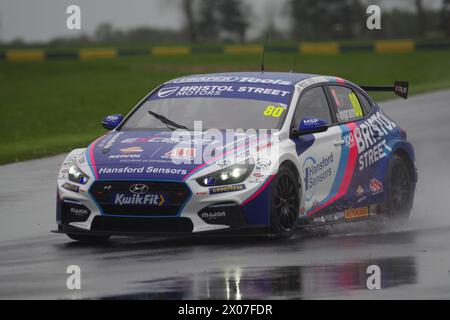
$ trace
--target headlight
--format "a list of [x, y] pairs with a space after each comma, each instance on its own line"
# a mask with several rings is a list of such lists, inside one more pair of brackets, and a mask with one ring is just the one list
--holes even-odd
[[250, 174], [254, 168], [254, 164], [237, 164], [216, 172], [209, 175], [204, 176], [196, 180], [200, 185], [205, 187], [225, 185], [239, 183], [245, 180]]
[[69, 181], [85, 185], [88, 182], [89, 178], [86, 174], [84, 174], [78, 166], [74, 165], [73, 165], [69, 167], [68, 175]]

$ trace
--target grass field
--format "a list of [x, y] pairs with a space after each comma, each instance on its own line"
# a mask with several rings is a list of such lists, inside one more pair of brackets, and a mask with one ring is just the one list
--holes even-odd
[[[126, 113], [146, 94], [153, 88], [162, 82], [177, 76], [195, 73], [230, 71], [257, 71], [259, 67], [259, 55], [220, 55], [216, 54], [204, 55], [199, 54], [180, 57], [140, 57], [109, 60], [77, 61], [57, 61], [18, 63], [0, 61], [0, 108], [1, 112], [0, 129], [1, 138], [0, 147], [0, 164], [65, 152], [75, 147], [83, 147], [104, 131], [99, 123], [106, 114]], [[450, 88], [450, 52], [420, 52], [410, 54], [378, 55], [366, 53], [331, 56], [303, 56], [288, 54], [268, 54], [266, 58], [266, 69], [273, 71], [289, 71], [293, 69], [298, 72], [314, 73], [340, 76], [359, 84], [390, 84], [395, 80], [409, 80], [412, 94], [442, 88]]]

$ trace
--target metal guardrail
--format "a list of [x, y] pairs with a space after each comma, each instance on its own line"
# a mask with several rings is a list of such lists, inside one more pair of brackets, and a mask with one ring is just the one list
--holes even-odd
[[[203, 46], [156, 46], [149, 48], [135, 48], [131, 49], [117, 48], [88, 48], [63, 51], [59, 51], [40, 49], [13, 49], [0, 52], [0, 60], [5, 60], [13, 62], [20, 61], [34, 61], [57, 60], [64, 59], [75, 60], [110, 59], [119, 57], [142, 56], [150, 55], [159, 56], [176, 56], [194, 54], [226, 54], [231, 55], [254, 54], [261, 54], [263, 45], [247, 44], [245, 45]], [[336, 42], [303, 42], [297, 45], [275, 45], [267, 47], [268, 52], [277, 53], [296, 53], [304, 55], [332, 55], [361, 52], [371, 52], [379, 54], [384, 54], [407, 53], [418, 51], [439, 50], [450, 50], [450, 42], [416, 42], [412, 40], [405, 39], [403, 40], [386, 40], [376, 41], [370, 44], [343, 44]]]

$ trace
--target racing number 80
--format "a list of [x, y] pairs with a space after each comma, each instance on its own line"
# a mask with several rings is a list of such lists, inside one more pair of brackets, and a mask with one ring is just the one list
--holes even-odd
[[265, 109], [264, 113], [263, 113], [265, 117], [271, 116], [275, 118], [279, 118], [283, 113], [284, 112], [284, 108], [280, 107], [276, 107], [272, 105], [270, 105]]

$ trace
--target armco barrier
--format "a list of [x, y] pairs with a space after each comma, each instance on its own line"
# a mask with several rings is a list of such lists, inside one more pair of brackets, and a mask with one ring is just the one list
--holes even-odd
[[100, 49], [96, 48], [94, 49], [81, 49], [79, 53], [79, 58], [82, 60], [103, 59], [108, 58], [116, 58], [117, 56], [118, 50], [114, 48], [106, 48]]
[[[262, 45], [254, 44], [243, 44], [241, 45], [228, 45], [172, 46], [156, 46], [149, 48], [93, 48], [53, 50], [33, 49], [13, 49], [0, 52], [0, 60], [15, 61], [32, 61], [59, 60], [64, 59], [71, 60], [80, 59], [78, 60], [110, 59], [119, 57], [142, 56], [154, 55], [155, 56], [176, 56], [194, 54], [227, 54], [232, 55], [261, 54], [263, 49]], [[329, 42], [303, 42], [298, 45], [268, 45], [267, 52], [273, 53], [289, 53], [293, 54], [298, 53], [304, 55], [332, 55], [363, 52], [382, 54], [395, 54], [408, 53], [416, 51], [439, 50], [450, 50], [450, 42], [440, 41], [416, 42], [412, 40], [404, 39], [406, 40], [381, 40], [370, 43], [360, 44]]]
[[168, 46], [166, 47], [155, 47], [151, 48], [150, 53], [154, 55], [161, 56], [186, 55], [187, 55], [191, 53], [191, 47], [187, 46], [172, 47]]
[[386, 40], [384, 41], [376, 41], [374, 45], [375, 47], [375, 52], [378, 53], [405, 53], [414, 52], [415, 50], [415, 42], [411, 40]]
[[6, 60], [11, 61], [43, 61], [45, 58], [45, 54], [44, 50], [7, 50], [5, 54]]
[[301, 54], [314, 55], [334, 55], [339, 54], [340, 50], [339, 44], [335, 42], [325, 42], [323, 43], [301, 43], [299, 46], [299, 51]]

